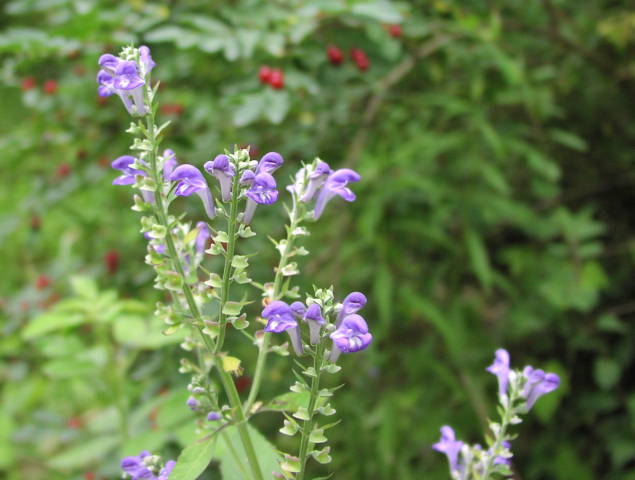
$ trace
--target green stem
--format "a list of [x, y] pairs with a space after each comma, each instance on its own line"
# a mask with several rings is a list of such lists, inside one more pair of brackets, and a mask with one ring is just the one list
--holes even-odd
[[228, 221], [228, 241], [223, 272], [219, 321], [219, 335], [216, 344], [215, 353], [219, 353], [224, 343], [226, 330], [227, 316], [223, 311], [226, 303], [229, 299], [229, 291], [231, 283], [231, 272], [236, 243], [236, 231], [238, 211], [238, 202], [240, 193], [239, 182], [239, 174], [233, 176], [232, 189], [232, 196]]
[[221, 358], [215, 354], [215, 347], [209, 337], [202, 332], [200, 327], [203, 323], [201, 315], [191, 290], [188, 284], [184, 269], [179, 259], [170, 228], [162, 197], [163, 193], [162, 189], [163, 181], [157, 168], [158, 145], [155, 130], [154, 109], [146, 116], [147, 122], [147, 131], [148, 139], [152, 145], [152, 150], [150, 154], [150, 162], [153, 176], [156, 186], [155, 192], [156, 212], [159, 223], [167, 229], [165, 239], [173, 266], [182, 280], [182, 290], [191, 313], [198, 325], [197, 328], [206, 346], [214, 355], [214, 360], [230, 405], [236, 416], [238, 430], [253, 476], [254, 480], [264, 480], [260, 468], [250, 436], [245, 424], [245, 417], [237, 390], [231, 376], [224, 370]]
[[314, 360], [314, 365], [315, 375], [312, 379], [309, 405], [307, 410], [309, 419], [304, 422], [302, 429], [302, 435], [299, 455], [300, 471], [295, 480], [303, 480], [309, 450], [311, 446], [309, 438], [313, 429], [314, 423], [315, 408], [317, 403], [320, 379], [325, 347], [324, 342], [320, 342], [317, 347]]
[[[506, 433], [511, 423], [511, 419], [515, 416], [514, 405], [517, 399], [514, 395], [508, 399], [508, 405], [505, 409], [501, 418], [501, 423], [500, 428], [495, 436], [494, 443], [491, 448], [493, 452], [497, 452], [501, 446], [506, 437]], [[491, 454], [487, 462], [484, 467], [482, 475], [480, 477], [481, 480], [489, 480], [492, 467], [493, 468], [495, 456]]]
[[[288, 227], [285, 247], [281, 255], [274, 279], [274, 285], [270, 301], [281, 299], [282, 293], [283, 270], [286, 266], [296, 237], [293, 232], [298, 226], [300, 222], [300, 215], [295, 202], [290, 217], [290, 223]], [[247, 401], [245, 403], [244, 410], [249, 412], [258, 395], [269, 349], [271, 333], [265, 332], [260, 343], [253, 383], [249, 393]]]

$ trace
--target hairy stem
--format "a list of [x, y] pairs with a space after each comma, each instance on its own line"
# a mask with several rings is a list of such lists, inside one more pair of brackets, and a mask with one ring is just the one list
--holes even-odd
[[305, 421], [302, 430], [301, 442], [299, 455], [300, 471], [297, 475], [296, 480], [303, 480], [305, 472], [306, 464], [308, 455], [311, 445], [309, 438], [313, 429], [314, 423], [315, 408], [317, 404], [321, 371], [324, 355], [324, 342], [320, 342], [317, 347], [315, 354], [313, 367], [315, 371], [315, 375], [312, 379], [309, 405], [307, 410], [309, 419]]
[[228, 221], [228, 240], [222, 279], [222, 284], [219, 320], [219, 335], [216, 344], [215, 353], [220, 352], [225, 340], [227, 316], [223, 311], [229, 298], [229, 293], [231, 282], [231, 273], [236, 243], [236, 233], [238, 210], [238, 202], [240, 193], [239, 182], [239, 177], [237, 173], [233, 178], [232, 187], [232, 196]]
[[[158, 221], [166, 230], [165, 239], [173, 266], [180, 277], [182, 282], [182, 291], [192, 316], [196, 320], [198, 330], [206, 347], [214, 356], [215, 363], [228, 400], [236, 418], [238, 431], [249, 463], [253, 478], [257, 480], [263, 480], [263, 478], [254, 448], [249, 433], [245, 424], [245, 417], [237, 390], [229, 373], [224, 370], [221, 358], [216, 354], [216, 350], [212, 340], [202, 332], [200, 327], [203, 323], [200, 312], [188, 283], [183, 266], [180, 262], [172, 234], [163, 200], [163, 181], [157, 167], [158, 145], [155, 127], [154, 109], [150, 107], [150, 112], [146, 115], [147, 125], [147, 139], [151, 142], [152, 148], [149, 154], [152, 175], [156, 185], [155, 191], [156, 213]], [[146, 97], [149, 105], [150, 94], [147, 90]]]
[[[273, 290], [269, 300], [271, 301], [280, 299], [282, 295], [283, 270], [286, 266], [296, 237], [294, 233], [300, 222], [300, 217], [299, 210], [295, 201], [290, 216], [290, 222], [287, 228], [287, 234], [285, 247], [281, 255], [280, 260], [275, 273]], [[265, 332], [260, 343], [253, 383], [247, 400], [244, 407], [245, 411], [249, 412], [258, 395], [269, 349], [271, 333]]]

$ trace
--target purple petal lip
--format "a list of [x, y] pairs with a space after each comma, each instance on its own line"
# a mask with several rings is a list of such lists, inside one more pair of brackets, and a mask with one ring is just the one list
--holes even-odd
[[315, 170], [308, 177], [312, 179], [319, 178], [324, 176], [328, 176], [332, 171], [329, 165], [326, 162], [319, 160]]
[[137, 65], [134, 61], [123, 61], [118, 64], [115, 71], [114, 87], [121, 90], [132, 90], [140, 86], [146, 84], [138, 74]]
[[232, 164], [231, 164], [227, 155], [221, 154], [217, 155], [213, 161], [209, 161], [204, 164], [204, 168], [209, 174], [215, 175], [219, 173], [224, 174], [228, 176], [235, 176], [235, 170]]
[[359, 292], [352, 292], [344, 299], [343, 304], [342, 310], [344, 314], [348, 314], [355, 313], [363, 308], [367, 304], [367, 299], [363, 293]]
[[175, 168], [170, 175], [169, 180], [180, 182], [175, 190], [175, 194], [178, 196], [188, 196], [197, 192], [208, 188], [207, 184], [200, 171], [194, 166], [187, 164], [182, 164]]
[[255, 177], [252, 185], [246, 193], [247, 196], [257, 203], [262, 204], [272, 204], [277, 200], [278, 196], [277, 185], [275, 180], [269, 173], [258, 173]]
[[256, 175], [253, 171], [249, 170], [245, 170], [247, 171], [244, 171], [240, 179], [240, 184], [243, 185], [247, 185], [251, 184], [254, 180]]
[[499, 387], [499, 395], [505, 395], [507, 391], [510, 368], [510, 357], [508, 352], [504, 349], [497, 349], [495, 353], [495, 361], [485, 370], [497, 376]]
[[295, 315], [302, 318], [305, 314], [307, 309], [303, 303], [299, 301], [294, 301], [290, 306], [290, 308], [294, 314]]
[[289, 305], [282, 301], [273, 301], [263, 309], [261, 316], [269, 321], [268, 322], [264, 330], [267, 332], [280, 333], [286, 330], [297, 327], [297, 322]]
[[151, 56], [149, 47], [144, 45], [139, 47], [140, 60], [145, 66], [147, 72], [151, 71], [154, 67], [156, 65]]
[[313, 321], [319, 324], [324, 324], [325, 322], [324, 318], [323, 318], [320, 306], [317, 304], [311, 304], [306, 310], [304, 317], [305, 321]]
[[104, 54], [99, 57], [98, 63], [100, 66], [114, 71], [118, 65], [121, 61], [119, 58], [111, 54]]
[[329, 183], [342, 183], [342, 184], [350, 182], [356, 182], [360, 181], [361, 177], [358, 173], [350, 169], [344, 168], [336, 171], [331, 174], [329, 178]]
[[267, 173], [271, 174], [281, 166], [284, 162], [283, 157], [279, 153], [275, 152], [268, 152], [262, 157], [257, 166], [256, 173]]
[[372, 335], [368, 332], [368, 328], [364, 319], [360, 316], [356, 314], [352, 314], [345, 317], [340, 325], [330, 336], [337, 348], [344, 353], [353, 353], [365, 349], [372, 341]]

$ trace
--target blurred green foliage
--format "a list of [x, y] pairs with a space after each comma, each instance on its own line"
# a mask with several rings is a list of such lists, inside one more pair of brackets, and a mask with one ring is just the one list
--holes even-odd
[[[633, 207], [634, 199], [632, 98], [635, 93], [635, 9], [619, 2], [558, 0], [487, 2], [445, 0], [400, 2], [343, 0], [242, 0], [237, 2], [64, 0], [16, 0], [5, 3], [0, 20], [0, 131], [0, 163], [4, 183], [0, 193], [1, 305], [0, 374], [0, 471], [6, 479], [116, 478], [118, 457], [147, 448], [173, 455], [192, 438], [193, 426], [184, 407], [184, 380], [177, 372], [179, 346], [164, 345], [150, 316], [156, 298], [128, 191], [111, 185], [110, 160], [126, 152], [125, 115], [117, 100], [98, 101], [94, 79], [98, 55], [134, 41], [151, 45], [161, 83], [161, 117], [173, 120], [166, 145], [182, 160], [199, 165], [232, 144], [247, 144], [260, 153], [276, 149], [286, 157], [282, 179], [316, 154], [335, 167], [350, 166], [362, 173], [357, 202], [343, 209], [331, 204], [310, 240], [311, 255], [303, 269], [306, 284], [334, 284], [340, 293], [356, 289], [368, 293], [371, 326], [377, 341], [368, 353], [346, 360], [341, 378], [349, 385], [334, 400], [344, 422], [333, 430], [335, 478], [393, 479], [447, 478], [445, 460], [430, 449], [442, 424], [453, 424], [462, 438], [479, 442], [484, 420], [492, 411], [496, 383], [484, 370], [497, 346], [509, 348], [514, 364], [535, 363], [561, 374], [565, 384], [555, 395], [541, 400], [514, 447], [514, 464], [523, 479], [635, 479], [635, 391], [630, 381], [635, 367]], [[280, 392], [290, 371], [287, 360], [273, 364], [262, 391], [270, 397]], [[280, 233], [280, 211], [262, 209], [254, 226], [259, 232]], [[284, 89], [274, 89], [259, 82], [258, 71], [264, 64], [284, 71]], [[256, 279], [268, 280], [275, 255], [264, 239], [259, 250], [272, 261], [259, 265]], [[361, 71], [350, 59], [350, 48], [361, 48], [370, 58], [369, 70]], [[257, 419], [258, 426], [271, 438], [276, 435], [279, 417]], [[339, 67], [330, 63], [325, 50], [331, 44], [341, 47], [345, 60]], [[128, 436], [117, 425], [117, 410], [126, 412]], [[243, 365], [250, 365], [251, 350], [244, 349]]]

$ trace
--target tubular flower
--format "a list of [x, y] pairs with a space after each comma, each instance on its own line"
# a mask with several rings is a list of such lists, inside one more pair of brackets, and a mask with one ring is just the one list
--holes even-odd
[[288, 333], [295, 352], [299, 355], [303, 354], [303, 349], [300, 331], [298, 327], [298, 323], [294, 317], [294, 313], [289, 305], [282, 301], [277, 300], [272, 302], [263, 309], [261, 316], [268, 321], [264, 330], [265, 332], [280, 333], [284, 331]]
[[268, 152], [261, 158], [256, 169], [256, 174], [262, 173], [266, 173], [271, 174], [276, 170], [284, 163], [284, 159], [279, 153], [275, 152]]
[[[113, 185], [129, 185], [134, 184], [136, 180], [136, 176], [147, 176], [147, 173], [143, 170], [133, 168], [132, 164], [139, 163], [145, 166], [145, 163], [129, 155], [124, 155], [114, 160], [111, 165], [114, 169], [119, 170], [124, 173], [112, 181]], [[141, 188], [141, 192], [145, 202], [150, 203], [154, 203], [154, 196], [153, 192]]]
[[163, 176], [165, 180], [169, 180], [171, 174], [178, 164], [175, 152], [170, 149], [166, 149], [163, 153], [163, 157], [164, 161], [163, 166]]
[[344, 317], [351, 314], [356, 313], [364, 307], [367, 303], [367, 299], [363, 293], [359, 292], [353, 292], [348, 295], [345, 298], [342, 305], [342, 308], [339, 313], [337, 319], [336, 326], [340, 325]]
[[560, 379], [558, 375], [554, 373], [546, 373], [542, 370], [534, 368], [530, 366], [526, 366], [523, 371], [523, 376], [526, 382], [522, 394], [523, 397], [527, 399], [527, 410], [531, 409], [539, 397], [547, 393], [549, 393], [557, 389], [560, 384]]
[[200, 197], [204, 206], [206, 212], [209, 218], [215, 217], [215, 209], [213, 199], [207, 183], [198, 169], [192, 165], [186, 164], [182, 164], [175, 168], [170, 175], [169, 180], [178, 182], [175, 192], [176, 196], [189, 196], [195, 193]]
[[322, 327], [325, 323], [320, 306], [317, 304], [312, 304], [307, 308], [303, 318], [309, 325], [310, 339], [310, 343], [314, 345], [320, 342], [320, 331]]
[[204, 168], [207, 172], [216, 177], [220, 184], [222, 201], [227, 202], [231, 201], [231, 193], [232, 179], [235, 175], [235, 169], [229, 160], [228, 155], [220, 154], [222, 155], [217, 155], [213, 161], [209, 161], [204, 164]]
[[198, 233], [195, 240], [195, 249], [198, 255], [202, 255], [206, 249], [208, 241], [210, 237], [210, 231], [209, 227], [207, 223], [202, 221], [197, 223]]
[[249, 224], [251, 221], [256, 208], [258, 204], [264, 204], [268, 205], [276, 202], [278, 195], [277, 185], [273, 176], [265, 172], [256, 174], [254, 178], [253, 182], [245, 194], [248, 196], [245, 210], [242, 221], [245, 224]]
[[337, 170], [329, 175], [321, 189], [316, 202], [314, 213], [314, 218], [317, 219], [321, 216], [326, 205], [334, 196], [339, 196], [350, 203], [356, 199], [356, 195], [346, 186], [351, 182], [358, 182], [361, 178], [357, 172], [347, 168]]
[[[157, 456], [151, 455], [148, 451], [144, 451], [137, 456], [130, 456], [126, 457], [122, 460], [120, 465], [124, 473], [124, 478], [129, 478], [132, 480], [168, 480], [171, 473], [176, 464], [174, 460], [167, 461], [163, 468], [160, 467], [161, 459]], [[154, 473], [159, 472], [157, 477]]]
[[372, 334], [369, 333], [367, 324], [361, 316], [356, 314], [350, 314], [344, 318], [338, 327], [330, 336], [333, 342], [333, 346], [330, 357], [330, 361], [334, 363], [341, 353], [354, 353], [363, 350], [369, 346], [372, 341]]
[[308, 176], [309, 181], [306, 189], [300, 201], [307, 202], [311, 200], [319, 189], [319, 188], [323, 186], [332, 171], [328, 164], [320, 160], [318, 160], [314, 170]]
[[149, 48], [143, 45], [139, 50], [139, 63], [133, 60], [125, 60], [110, 54], [104, 54], [99, 58], [98, 63], [101, 68], [97, 75], [98, 93], [101, 97], [107, 97], [116, 94], [120, 97], [128, 112], [134, 116], [143, 116], [149, 111], [145, 103], [144, 92], [145, 78], [155, 65], [151, 57]]
[[495, 353], [495, 359], [492, 365], [486, 368], [487, 371], [497, 376], [499, 387], [499, 395], [502, 396], [506, 395], [508, 386], [510, 369], [510, 357], [508, 352], [504, 349], [498, 349]]
[[448, 425], [441, 427], [441, 440], [433, 445], [433, 449], [446, 455], [448, 459], [451, 473], [460, 471], [459, 462], [458, 463], [459, 454], [464, 444], [464, 442], [456, 440], [454, 430]]

